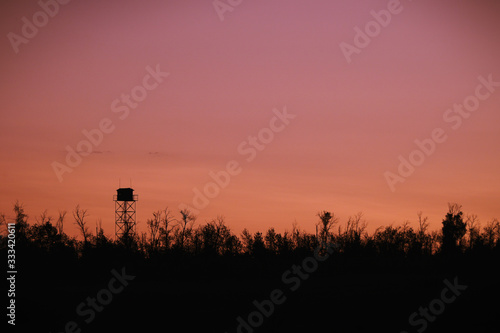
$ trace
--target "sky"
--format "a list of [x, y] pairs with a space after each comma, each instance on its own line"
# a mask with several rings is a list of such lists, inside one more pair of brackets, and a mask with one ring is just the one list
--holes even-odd
[[114, 235], [114, 196], [118, 187], [133, 187], [139, 198], [137, 205], [138, 232], [145, 232], [145, 222], [155, 211], [169, 207], [177, 218], [179, 209], [188, 207], [196, 213], [198, 226], [222, 214], [233, 232], [267, 230], [270, 226], [281, 232], [291, 229], [293, 223], [312, 233], [320, 210], [334, 211], [341, 223], [362, 211], [370, 232], [380, 226], [401, 224], [407, 220], [416, 228], [417, 211], [429, 217], [431, 229], [439, 230], [449, 202], [461, 203], [465, 214], [477, 214], [483, 224], [500, 216], [500, 62], [500, 3], [496, 1], [407, 0], [359, 1], [234, 0], [68, 1], [1, 1], [0, 90], [2, 105], [0, 113], [0, 182], [0, 212], [11, 218], [16, 199], [23, 203], [32, 223], [45, 210], [53, 217], [66, 209], [65, 232], [77, 236], [71, 212], [77, 205], [88, 210], [91, 229], [99, 218], [107, 235]]

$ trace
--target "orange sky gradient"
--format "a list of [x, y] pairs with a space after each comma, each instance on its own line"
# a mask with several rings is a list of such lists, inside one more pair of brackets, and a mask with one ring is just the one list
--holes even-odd
[[[12, 32], [21, 36], [24, 16], [29, 19], [42, 8], [36, 1], [2, 2], [0, 28], [4, 36], [0, 50], [2, 108], [0, 112], [0, 179], [4, 187], [0, 194], [0, 212], [13, 218], [13, 202], [22, 201], [31, 221], [45, 209], [56, 218], [58, 210], [68, 210], [64, 231], [77, 236], [71, 212], [77, 204], [88, 210], [91, 229], [99, 218], [107, 235], [114, 235], [114, 204], [112, 200], [120, 181], [124, 188], [131, 184], [139, 198], [137, 206], [140, 233], [154, 211], [169, 207], [178, 216], [179, 204], [192, 205], [194, 188], [202, 189], [211, 179], [208, 173], [223, 170], [229, 161], [236, 160], [242, 169], [198, 214], [197, 225], [223, 214], [233, 232], [291, 229], [293, 223], [312, 233], [320, 210], [334, 211], [344, 224], [348, 217], [362, 211], [370, 232], [383, 225], [400, 224], [408, 219], [415, 228], [418, 210], [428, 217], [433, 230], [440, 228], [449, 202], [459, 202], [466, 214], [477, 214], [483, 224], [500, 216], [500, 86], [455, 130], [442, 118], [446, 111], [475, 93], [480, 76], [500, 82], [500, 1], [400, 0], [401, 11], [348, 63], [339, 45], [343, 42], [354, 44], [356, 26], [361, 28], [374, 19], [370, 12], [387, 9], [389, 1], [335, 1], [245, 0], [219, 18], [212, 1], [72, 1], [65, 5], [26, 43], [19, 45], [17, 54], [7, 35]], [[442, 128], [447, 137], [403, 183], [397, 183], [393, 193], [384, 176], [387, 171], [397, 173], [400, 155], [407, 158], [417, 147], [414, 141], [428, 139], [435, 128]], [[109, 119], [114, 128], [72, 172], [64, 173], [60, 182], [53, 168], [53, 162], [65, 163], [66, 145], [75, 148], [85, 137], [81, 131], [95, 129], [103, 119]], [[285, 107], [294, 117], [249, 163], [237, 147], [268, 126], [275, 113]], [[122, 120], [111, 104], [142, 84], [148, 67], [170, 73]]]

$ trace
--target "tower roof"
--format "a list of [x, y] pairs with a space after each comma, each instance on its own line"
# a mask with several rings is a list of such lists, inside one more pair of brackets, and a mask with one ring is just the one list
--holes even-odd
[[133, 192], [134, 190], [131, 188], [119, 188], [118, 190], [117, 188], [117, 193], [116, 200], [119, 201], [135, 201], [135, 200]]

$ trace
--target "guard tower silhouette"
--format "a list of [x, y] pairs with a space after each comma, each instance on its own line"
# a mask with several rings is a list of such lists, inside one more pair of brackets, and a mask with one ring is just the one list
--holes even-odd
[[117, 188], [117, 194], [112, 197], [115, 202], [115, 239], [128, 239], [136, 237], [136, 201], [138, 201], [138, 195], [133, 195], [133, 188]]

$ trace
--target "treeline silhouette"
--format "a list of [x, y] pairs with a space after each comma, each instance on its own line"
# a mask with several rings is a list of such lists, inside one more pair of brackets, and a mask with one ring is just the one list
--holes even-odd
[[[406, 222], [400, 225], [380, 227], [371, 233], [367, 233], [367, 224], [360, 212], [343, 222], [331, 211], [320, 211], [311, 226], [315, 228], [315, 233], [306, 232], [293, 224], [290, 231], [278, 232], [272, 227], [262, 232], [249, 232], [246, 228], [237, 236], [221, 216], [198, 225], [195, 215], [186, 210], [175, 213], [168, 209], [153, 212], [146, 222], [146, 231], [135, 236], [131, 231], [118, 239], [106, 235], [99, 220], [95, 229], [86, 210], [78, 206], [68, 214], [63, 211], [53, 218], [44, 212], [30, 222], [21, 203], [16, 202], [13, 208], [15, 217], [11, 220], [0, 214], [2, 227], [11, 222], [16, 223], [16, 267], [18, 274], [16, 298], [19, 327], [28, 330], [62, 332], [69, 321], [74, 320], [84, 332], [137, 331], [177, 331], [240, 332], [251, 333], [247, 330], [237, 331], [237, 317], [246, 318], [255, 308], [254, 301], [268, 300], [271, 290], [282, 290], [287, 299], [255, 332], [278, 332], [331, 331], [354, 332], [378, 331], [417, 332], [408, 323], [409, 315], [441, 294], [444, 278], [453, 281], [455, 277], [469, 288], [434, 322], [430, 323], [426, 332], [460, 331], [464, 329], [479, 331], [498, 331], [498, 305], [492, 306], [492, 300], [499, 298], [500, 222], [495, 219], [481, 225], [476, 215], [464, 215], [460, 204], [450, 204], [444, 213], [441, 230], [430, 230], [428, 219], [421, 213], [417, 213], [415, 227]], [[113, 269], [120, 271], [124, 266], [127, 273], [137, 277], [88, 325], [74, 312], [77, 306], [107, 286]], [[304, 264], [317, 250], [324, 255], [327, 244], [333, 244], [330, 256], [302, 280], [299, 290], [291, 292], [283, 277], [284, 273]], [[78, 237], [68, 236], [64, 230], [68, 223], [74, 223], [79, 231]], [[2, 236], [2, 253], [6, 254], [6, 238]], [[299, 279], [292, 272], [287, 278]]]
[[[147, 258], [152, 258], [164, 255], [240, 256], [260, 257], [269, 256], [301, 256], [310, 254], [322, 244], [335, 243], [337, 254], [352, 255], [370, 255], [405, 258], [437, 255], [478, 254], [494, 253], [500, 251], [500, 223], [496, 218], [482, 226], [475, 214], [464, 216], [461, 206], [455, 203], [448, 204], [448, 211], [444, 217], [440, 231], [429, 231], [429, 219], [418, 212], [417, 228], [412, 228], [407, 220], [403, 225], [379, 227], [370, 235], [366, 230], [367, 224], [361, 212], [349, 218], [345, 223], [341, 224], [333, 212], [323, 211], [317, 214], [316, 234], [303, 231], [294, 223], [291, 231], [279, 233], [271, 226], [267, 231], [251, 233], [245, 228], [239, 237], [233, 233], [225, 221], [223, 216], [219, 216], [199, 226], [195, 226], [196, 217], [187, 210], [180, 210], [178, 219], [169, 208], [153, 212], [151, 218], [146, 221], [147, 231], [137, 235], [125, 233], [123, 237], [115, 240], [105, 234], [100, 221], [96, 223], [95, 233], [91, 233], [87, 210], [77, 207], [72, 211], [73, 220], [81, 235], [81, 239], [68, 236], [64, 231], [67, 212], [60, 212], [57, 218], [49, 217], [46, 211], [35, 218], [35, 223], [30, 224], [22, 204], [17, 201], [14, 205], [16, 232], [16, 242], [21, 246], [41, 252], [78, 258], [93, 255], [102, 255], [107, 252], [126, 251]], [[5, 227], [7, 222], [4, 214], [0, 214], [0, 223]]]

